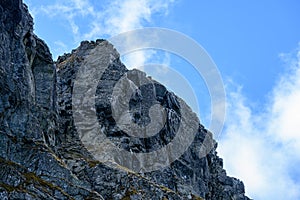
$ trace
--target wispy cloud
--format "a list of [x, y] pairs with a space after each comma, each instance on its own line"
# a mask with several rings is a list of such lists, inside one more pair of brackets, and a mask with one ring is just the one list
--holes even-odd
[[238, 177], [242, 179], [246, 186], [246, 191], [253, 199], [300, 199], [300, 171], [299, 167], [300, 161], [300, 128], [299, 124], [300, 116], [300, 51], [299, 49], [297, 55], [285, 54], [281, 54], [290, 65], [287, 73], [282, 76], [270, 94], [266, 104], [260, 113], [254, 112], [249, 105], [251, 103], [242, 95], [242, 88], [231, 83], [228, 84], [228, 102], [226, 128], [222, 138], [219, 143], [219, 151], [225, 162], [225, 167], [230, 175]]
[[[108, 4], [104, 11], [101, 15], [97, 15], [95, 20], [92, 24], [92, 28], [90, 32], [83, 35], [85, 39], [97, 37], [104, 35], [112, 36], [117, 34], [146, 26], [151, 24], [153, 15], [158, 14], [167, 15], [169, 7], [173, 2], [173, 0], [169, 0], [165, 1], [159, 0], [155, 1], [151, 0], [128, 0], [124, 1], [120, 0], [115, 0]], [[154, 50], [150, 50], [146, 51], [141, 50], [139, 51], [133, 52], [125, 56], [123, 60], [127, 67], [131, 68], [135, 68], [144, 69], [144, 65], [152, 59], [158, 53]], [[135, 38], [128, 38], [126, 42], [130, 44], [134, 42]]]
[[[121, 0], [105, 1], [98, 4], [89, 0], [73, 0], [59, 1], [57, 0], [52, 3], [43, 5], [39, 8], [32, 8], [35, 16], [42, 14], [46, 15], [49, 17], [59, 17], [63, 23], [66, 23], [73, 35], [74, 44], [78, 45], [81, 40], [94, 40], [98, 38], [107, 38], [123, 32], [152, 25], [153, 16], [157, 14], [162, 15], [167, 15], [169, 11], [169, 7], [174, 3], [174, 0]], [[154, 50], [146, 53], [141, 51], [129, 56], [126, 60], [131, 66], [136, 61], [140, 61], [135, 64], [135, 68], [141, 66], [155, 54]], [[71, 46], [70, 50], [75, 47]]]
[[53, 3], [49, 4], [42, 5], [40, 8], [33, 8], [33, 11], [35, 16], [39, 14], [44, 14], [51, 18], [58, 17], [60, 18], [63, 23], [67, 23], [68, 29], [66, 30], [71, 30], [72, 33], [74, 37], [74, 42], [79, 43], [83, 38], [82, 34], [84, 34], [84, 30], [80, 30], [82, 25], [78, 22], [82, 18], [86, 20], [87, 19], [91, 20], [86, 22], [88, 23], [92, 23], [92, 22], [97, 16], [98, 15], [94, 7], [90, 4], [89, 0], [68, 0], [64, 1], [54, 1]]

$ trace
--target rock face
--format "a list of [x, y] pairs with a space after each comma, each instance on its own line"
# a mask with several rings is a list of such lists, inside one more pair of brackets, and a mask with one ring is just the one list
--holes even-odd
[[[208, 199], [248, 199], [244, 194], [244, 186], [242, 182], [235, 178], [228, 177], [222, 165], [222, 159], [218, 157], [216, 151], [217, 145], [208, 131], [198, 121], [195, 138], [184, 154], [169, 166], [152, 171], [135, 172], [121, 165], [124, 161], [119, 157], [112, 158], [105, 146], [98, 154], [102, 159], [96, 159], [95, 153], [85, 146], [76, 126], [72, 109], [72, 93], [76, 76], [81, 67], [88, 62], [101, 62], [101, 56], [91, 57], [94, 52], [106, 52], [113, 59], [98, 81], [95, 96], [95, 108], [97, 116], [97, 122], [108, 140], [125, 151], [135, 153], [152, 152], [168, 144], [174, 139], [179, 128], [178, 123], [183, 116], [180, 110], [180, 99], [158, 82], [150, 80], [148, 84], [142, 86], [138, 85], [139, 80], [146, 79], [146, 74], [136, 70], [128, 70], [120, 61], [118, 54], [111, 44], [104, 40], [98, 40], [94, 42], [82, 42], [78, 48], [71, 53], [61, 56], [55, 64], [46, 44], [33, 33], [33, 20], [28, 12], [27, 7], [19, 0], [1, 0], [0, 5], [0, 136], [0, 199]], [[146, 125], [150, 123], [149, 108], [154, 104], [160, 104], [164, 109], [166, 118], [159, 132], [151, 137], [139, 138], [129, 135], [118, 127], [114, 116], [117, 112], [117, 117], [122, 118], [121, 112], [115, 111], [111, 109], [114, 88], [120, 79], [125, 76], [129, 86], [135, 88], [134, 92], [129, 101], [129, 107], [133, 122], [139, 125]], [[210, 137], [210, 147], [204, 147], [209, 151], [205, 157], [198, 156], [205, 137]], [[130, 161], [131, 166], [139, 166], [142, 170], [143, 163]]]

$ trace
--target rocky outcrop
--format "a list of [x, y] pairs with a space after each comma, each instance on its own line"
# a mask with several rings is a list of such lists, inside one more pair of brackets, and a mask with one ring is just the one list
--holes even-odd
[[[84, 143], [75, 122], [72, 106], [72, 98], [75, 79], [81, 67], [85, 66], [88, 62], [99, 63], [104, 59], [111, 59], [110, 63], [98, 81], [95, 96], [95, 108], [97, 116], [97, 123], [109, 141], [125, 151], [135, 153], [152, 152], [170, 143], [174, 138], [179, 128], [178, 123], [183, 117], [180, 108], [182, 100], [156, 81], [150, 79], [142, 72], [135, 70], [128, 70], [121, 62], [118, 54], [111, 44], [104, 40], [98, 40], [94, 42], [82, 42], [80, 46], [68, 54], [61, 56], [55, 64], [46, 44], [33, 33], [33, 20], [28, 12], [26, 5], [22, 4], [21, 0], [1, 0], [0, 5], [0, 136], [0, 199], [208, 199], [246, 199], [243, 183], [237, 179], [228, 177], [223, 167], [222, 160], [216, 153], [217, 143], [212, 139], [212, 135], [197, 121], [197, 132], [193, 141], [183, 155], [169, 166], [152, 171], [143, 171], [137, 172], [130, 169], [136, 167], [143, 169], [145, 163], [130, 161], [128, 167], [124, 167], [122, 157], [110, 157], [109, 149], [102, 147], [99, 160]], [[126, 84], [136, 89], [129, 101], [129, 108], [132, 114], [133, 122], [142, 126], [150, 123], [149, 110], [152, 105], [158, 104], [164, 108], [167, 117], [158, 133], [150, 137], [138, 138], [128, 134], [117, 126], [111, 104], [114, 88], [118, 82], [123, 76]], [[204, 157], [198, 156], [205, 137], [209, 137], [211, 141], [208, 154]], [[149, 80], [148, 84], [142, 86], [137, 83], [145, 79]], [[87, 129], [95, 124], [87, 124], [85, 132], [92, 129]]]
[[44, 42], [34, 35], [33, 30], [33, 21], [28, 12], [27, 7], [18, 0], [5, 0], [0, 2], [0, 39], [0, 49], [1, 53], [0, 68], [1, 83], [0, 90], [1, 97], [0, 106], [0, 161], [1, 165], [0, 174], [0, 199], [83, 199], [88, 197], [101, 198], [99, 194], [93, 190], [91, 184], [85, 181], [79, 179], [67, 168], [63, 162], [54, 151], [55, 137], [57, 130], [56, 92], [56, 70], [48, 48]]

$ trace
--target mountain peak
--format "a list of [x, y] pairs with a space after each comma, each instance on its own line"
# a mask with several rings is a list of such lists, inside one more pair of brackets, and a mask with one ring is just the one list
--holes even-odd
[[[223, 167], [223, 161], [216, 154], [217, 143], [212, 139], [212, 134], [202, 126], [194, 113], [182, 100], [160, 83], [147, 77], [145, 73], [138, 70], [128, 70], [120, 60], [120, 56], [116, 49], [107, 40], [83, 41], [78, 48], [61, 56], [54, 62], [46, 43], [33, 34], [33, 21], [26, 6], [19, 0], [5, 0], [0, 2], [0, 53], [1, 57], [0, 64], [0, 154], [0, 195], [1, 199], [208, 199], [246, 199], [243, 182], [235, 178], [228, 177]], [[210, 144], [204, 147], [203, 142], [205, 137], [209, 138]], [[200, 157], [203, 147], [208, 154]], [[187, 130], [193, 130], [189, 136]]]

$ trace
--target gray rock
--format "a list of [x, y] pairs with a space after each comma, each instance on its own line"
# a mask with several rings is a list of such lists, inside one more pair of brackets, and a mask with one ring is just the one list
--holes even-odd
[[[237, 179], [228, 177], [223, 167], [223, 162], [217, 155], [216, 151], [217, 145], [212, 136], [196, 119], [197, 128], [195, 137], [192, 143], [184, 153], [169, 166], [149, 172], [145, 171], [137, 173], [119, 164], [126, 162], [121, 156], [109, 154], [111, 146], [102, 146], [97, 155], [101, 156], [101, 163], [95, 156], [95, 152], [91, 152], [84, 144], [75, 122], [72, 109], [72, 98], [75, 79], [80, 69], [88, 63], [101, 64], [106, 59], [112, 59], [109, 65], [98, 81], [95, 90], [95, 110], [97, 117], [97, 124], [105, 134], [106, 139], [126, 152], [141, 153], [153, 152], [172, 142], [178, 132], [180, 120], [184, 118], [181, 108], [185, 105], [182, 100], [153, 79], [143, 85], [143, 80], [148, 80], [145, 73], [135, 70], [129, 70], [121, 63], [118, 52], [106, 40], [98, 40], [94, 42], [85, 41], [75, 50], [58, 58], [57, 62], [53, 62], [51, 54], [46, 44], [33, 33], [33, 20], [26, 7], [21, 0], [1, 0], [0, 5], [0, 162], [0, 199], [136, 199], [250, 199], [244, 195], [244, 184]], [[116, 118], [124, 119], [126, 123], [132, 123], [122, 115], [123, 110], [112, 110], [112, 102], [115, 86], [126, 75], [125, 86], [136, 88], [133, 93], [123, 88], [129, 99], [128, 106], [132, 122], [143, 128], [151, 123], [151, 107], [158, 104], [164, 110], [163, 115], [166, 119], [161, 121], [160, 127], [152, 126], [149, 130], [155, 132], [157, 128], [159, 133], [141, 139], [133, 136], [118, 127]], [[204, 158], [198, 156], [205, 137], [209, 137], [210, 144], [205, 148], [208, 153]], [[128, 160], [133, 168], [140, 168], [147, 167], [147, 162]], [[95, 122], [87, 122], [84, 131], [91, 132], [96, 135]], [[90, 111], [86, 111], [79, 116], [87, 116]], [[189, 115], [194, 116], [193, 112], [189, 109]], [[119, 98], [114, 102], [121, 102]], [[172, 155], [166, 158], [171, 160]]]

